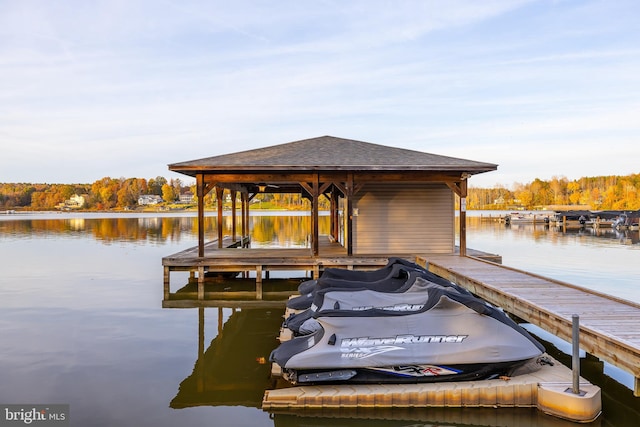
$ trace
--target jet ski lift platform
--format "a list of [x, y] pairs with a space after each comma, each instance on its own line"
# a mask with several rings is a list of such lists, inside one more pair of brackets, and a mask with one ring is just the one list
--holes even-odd
[[262, 407], [266, 411], [288, 411], [337, 408], [343, 409], [356, 408], [417, 408], [442, 407], [537, 408], [543, 412], [562, 418], [577, 422], [589, 422], [597, 418], [601, 410], [600, 388], [581, 378], [580, 389], [584, 394], [580, 396], [565, 392], [572, 379], [572, 371], [560, 363], [552, 359], [554, 366], [546, 365], [536, 372], [511, 378], [444, 383], [386, 384], [348, 384], [300, 386], [280, 388], [265, 391]]

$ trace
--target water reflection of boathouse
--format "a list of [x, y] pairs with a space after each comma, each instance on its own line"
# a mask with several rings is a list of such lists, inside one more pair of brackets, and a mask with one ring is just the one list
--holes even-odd
[[[281, 306], [269, 308], [267, 303], [263, 303], [263, 308], [256, 309], [218, 308], [218, 326], [217, 335], [205, 349], [205, 308], [199, 308], [198, 354], [192, 374], [181, 382], [178, 392], [169, 405], [175, 409], [198, 406], [240, 406], [260, 408], [264, 392], [271, 384], [270, 376], [271, 366], [268, 362], [269, 354], [276, 344], [276, 334], [282, 322], [282, 311]], [[231, 310], [231, 314], [223, 324], [223, 310]]]

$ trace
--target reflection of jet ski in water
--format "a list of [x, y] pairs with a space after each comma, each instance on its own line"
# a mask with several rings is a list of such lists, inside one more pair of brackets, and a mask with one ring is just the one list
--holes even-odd
[[301, 335], [283, 343], [271, 353], [271, 360], [281, 366], [286, 378], [295, 383], [348, 382], [376, 382], [381, 383], [455, 381], [491, 378], [502, 375], [512, 375], [537, 369], [536, 362], [544, 351], [544, 347], [502, 312], [440, 277], [441, 284], [422, 277], [418, 269], [405, 269], [404, 291], [384, 292], [369, 289], [360, 282], [355, 289], [331, 287], [314, 290], [314, 307], [299, 314], [305, 317], [303, 322], [291, 322], [296, 318], [287, 319], [287, 323], [297, 323]]

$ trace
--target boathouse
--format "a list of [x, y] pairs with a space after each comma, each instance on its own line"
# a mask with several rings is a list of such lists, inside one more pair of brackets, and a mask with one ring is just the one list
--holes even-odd
[[[326, 197], [331, 203], [331, 242], [342, 242], [346, 257], [380, 254], [452, 253], [456, 250], [454, 196], [460, 197], [460, 255], [466, 253], [465, 217], [465, 200], [468, 180], [472, 175], [496, 170], [498, 165], [330, 136], [323, 136], [258, 149], [170, 164], [169, 169], [195, 178], [197, 185], [198, 215], [198, 257], [205, 257], [204, 196], [214, 190], [218, 201], [224, 200], [224, 191], [228, 192], [233, 203], [232, 214], [237, 215], [235, 202], [240, 195], [242, 224], [241, 239], [237, 239], [235, 228], [232, 242], [243, 241], [248, 235], [248, 211], [252, 198], [261, 193], [297, 193], [311, 200], [310, 256], [319, 257], [321, 237], [318, 231], [318, 209], [320, 197]], [[222, 223], [222, 204], [218, 202], [218, 248], [223, 248]]]

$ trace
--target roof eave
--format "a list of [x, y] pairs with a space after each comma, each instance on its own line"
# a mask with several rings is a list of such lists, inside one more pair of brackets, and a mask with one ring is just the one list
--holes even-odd
[[402, 172], [406, 171], [417, 172], [449, 173], [460, 174], [466, 173], [472, 175], [498, 170], [496, 165], [468, 166], [450, 166], [450, 165], [422, 167], [423, 166], [412, 166], [399, 168], [386, 166], [316, 166], [312, 167], [304, 166], [251, 166], [233, 167], [227, 166], [221, 167], [183, 166], [169, 165], [169, 170], [191, 176], [195, 176], [202, 173], [210, 175], [217, 174], [267, 173], [311, 172], [322, 172], [326, 173], [337, 172]]

